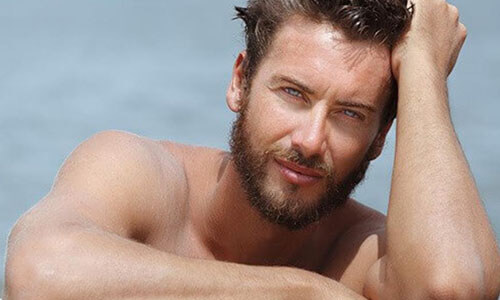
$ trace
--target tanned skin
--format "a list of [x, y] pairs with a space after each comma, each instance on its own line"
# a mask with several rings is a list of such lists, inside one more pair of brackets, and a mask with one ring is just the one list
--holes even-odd
[[[373, 160], [380, 154], [390, 124], [379, 125], [386, 94], [386, 83], [392, 73], [398, 81], [399, 95], [395, 162], [387, 217], [351, 199], [345, 205], [319, 221], [300, 230], [292, 231], [267, 221], [249, 204], [230, 154], [224, 151], [153, 140], [122, 132], [110, 131], [97, 134], [80, 145], [68, 158], [59, 172], [50, 193], [18, 221], [9, 238], [6, 272], [5, 299], [438, 299], [497, 299], [500, 286], [500, 262], [498, 248], [475, 184], [451, 123], [447, 93], [446, 79], [453, 68], [466, 35], [465, 27], [458, 21], [458, 10], [442, 0], [417, 0], [410, 30], [392, 51], [366, 42], [352, 42], [326, 24], [319, 24], [300, 17], [293, 17], [279, 30], [253, 81], [248, 103], [244, 104], [242, 62], [246, 55], [243, 51], [236, 61], [226, 101], [231, 110], [238, 112], [247, 104], [252, 145], [259, 149], [277, 143], [285, 147], [295, 147], [307, 156], [318, 155], [335, 168], [339, 177], [345, 176], [368, 152]], [[277, 189], [286, 185], [273, 163], [269, 163], [267, 187]], [[319, 189], [300, 187], [297, 191], [305, 201], [313, 202]], [[291, 75], [306, 85], [309, 89], [271, 79]], [[342, 99], [353, 99], [373, 109], [354, 108], [343, 103]], [[359, 53], [353, 61], [351, 53]]]

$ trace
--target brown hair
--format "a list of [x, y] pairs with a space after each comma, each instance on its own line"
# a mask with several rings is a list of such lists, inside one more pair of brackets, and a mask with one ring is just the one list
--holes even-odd
[[[243, 65], [246, 88], [249, 89], [260, 62], [267, 52], [275, 34], [280, 25], [290, 17], [294, 15], [300, 15], [319, 22], [327, 22], [340, 29], [350, 40], [375, 42], [391, 48], [406, 29], [411, 18], [411, 7], [407, 9], [407, 0], [249, 0], [247, 7], [236, 7], [236, 19], [242, 19], [245, 24], [245, 34], [247, 57]], [[382, 118], [382, 125], [394, 119], [397, 108], [397, 86], [394, 79], [392, 79], [389, 100], [384, 109], [384, 114]]]

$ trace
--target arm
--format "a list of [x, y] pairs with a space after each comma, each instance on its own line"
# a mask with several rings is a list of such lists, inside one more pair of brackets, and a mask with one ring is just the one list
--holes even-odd
[[[176, 298], [205, 299], [328, 299], [365, 299], [356, 295], [337, 283], [310, 272], [292, 268], [251, 266], [237, 264], [180, 257], [153, 249], [147, 246], [95, 228], [71, 225], [72, 226], [60, 226], [56, 232], [44, 233], [42, 238], [14, 247], [9, 251], [8, 274], [5, 299], [171, 299]], [[20, 226], [30, 226], [28, 220], [23, 220]], [[38, 218], [32, 215], [26, 218]]]
[[[172, 201], [181, 198], [185, 191], [186, 183], [183, 176], [174, 176], [182, 170], [160, 149], [152, 142], [127, 134], [115, 132], [100, 133], [81, 145], [68, 159], [63, 166], [49, 195], [18, 221], [9, 238], [4, 299], [166, 299], [187, 297], [191, 299], [254, 299], [258, 298], [281, 299], [323, 299], [327, 297], [339, 299], [356, 299], [360, 298], [336, 282], [307, 271], [284, 267], [262, 267], [187, 258], [160, 251], [137, 241], [154, 226], [159, 226], [168, 234], [169, 230], [179, 224], [186, 211], [182, 201]], [[172, 175], [167, 178], [161, 174], [165, 170]]]
[[457, 9], [440, 0], [417, 0], [415, 4], [415, 12], [409, 31], [393, 52], [392, 61], [394, 74], [398, 80], [399, 92], [396, 151], [387, 221], [387, 255], [372, 267], [370, 278], [365, 290], [367, 296], [374, 299], [497, 299], [500, 286], [500, 259], [495, 237], [482, 204], [475, 184], [452, 124], [449, 109], [446, 80], [454, 65], [466, 35], [465, 27], [459, 22]]

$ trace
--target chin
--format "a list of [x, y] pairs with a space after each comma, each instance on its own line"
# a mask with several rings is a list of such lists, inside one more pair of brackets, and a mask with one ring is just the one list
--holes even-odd
[[292, 184], [280, 178], [277, 180], [273, 180], [270, 175], [265, 182], [265, 185], [262, 190], [264, 195], [266, 195], [269, 200], [273, 202], [272, 205], [275, 207], [293, 207], [300, 210], [315, 207], [319, 204], [321, 197], [325, 192], [325, 188], [324, 185], [303, 186]]

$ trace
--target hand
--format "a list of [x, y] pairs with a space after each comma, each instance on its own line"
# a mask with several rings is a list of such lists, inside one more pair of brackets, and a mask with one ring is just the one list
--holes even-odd
[[465, 26], [459, 22], [459, 13], [457, 8], [443, 0], [413, 0], [413, 17], [409, 29], [396, 44], [392, 52], [392, 70], [395, 77], [398, 82], [402, 69], [409, 68], [410, 73], [414, 67], [428, 66], [439, 73], [436, 74], [446, 80], [447, 76], [451, 73], [466, 37], [467, 33]]

